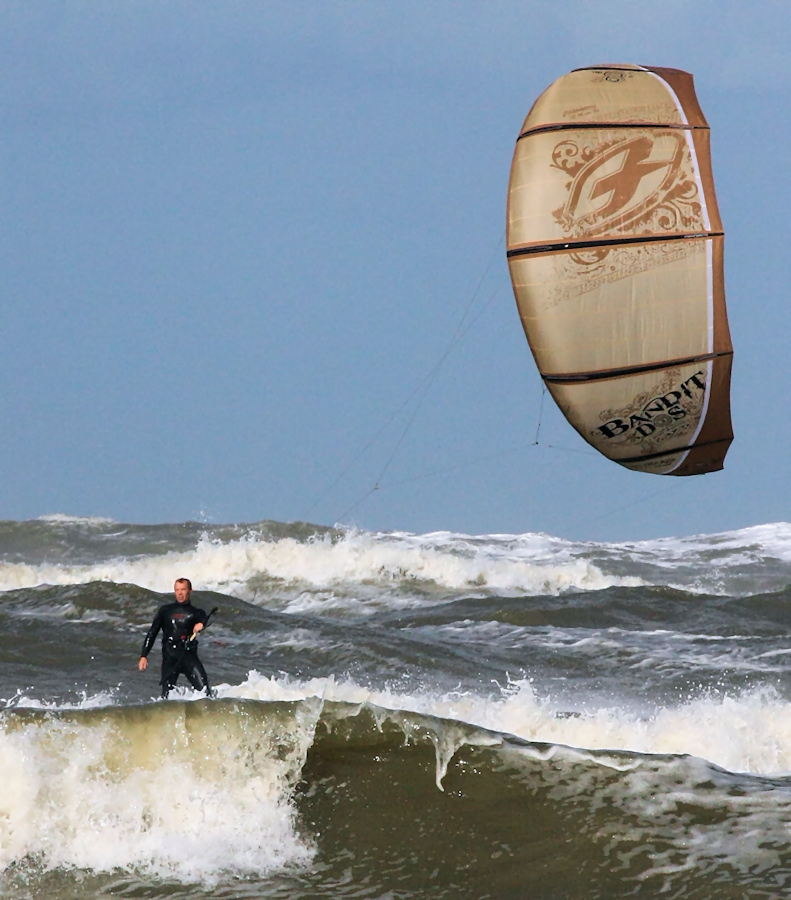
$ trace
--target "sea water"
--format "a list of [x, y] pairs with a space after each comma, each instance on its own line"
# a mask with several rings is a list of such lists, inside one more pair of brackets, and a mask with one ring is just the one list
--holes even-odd
[[[616, 544], [565, 541], [545, 534], [499, 535], [376, 533], [271, 522], [216, 527], [193, 523], [149, 526], [55, 516], [0, 528], [0, 897], [447, 898], [784, 897], [791, 891], [791, 525], [773, 524], [729, 533]], [[200, 653], [218, 694], [212, 701], [180, 686], [167, 701], [158, 700], [158, 646], [144, 674], [136, 666], [147, 626], [179, 576], [193, 579], [195, 605], [220, 610], [200, 642]]]

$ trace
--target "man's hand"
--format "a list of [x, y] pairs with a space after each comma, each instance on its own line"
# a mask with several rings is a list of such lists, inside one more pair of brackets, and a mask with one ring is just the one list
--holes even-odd
[[204, 624], [199, 622], [194, 625], [193, 632], [193, 636], [197, 635], [204, 628]]
[[147, 667], [147, 658], [141, 656], [138, 663], [138, 667], [139, 671], [145, 671]]

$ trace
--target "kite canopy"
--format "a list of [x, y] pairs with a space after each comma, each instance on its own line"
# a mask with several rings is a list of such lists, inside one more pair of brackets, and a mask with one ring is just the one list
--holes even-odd
[[586, 441], [611, 460], [636, 471], [688, 476], [721, 469], [732, 438], [729, 397], [732, 350], [724, 300], [723, 230], [715, 197], [710, 155], [709, 128], [696, 99], [691, 75], [680, 70], [617, 64], [575, 70], [554, 82], [535, 102], [519, 134], [511, 170], [507, 219], [507, 255], [517, 304], [528, 341], [545, 384], [565, 416]]

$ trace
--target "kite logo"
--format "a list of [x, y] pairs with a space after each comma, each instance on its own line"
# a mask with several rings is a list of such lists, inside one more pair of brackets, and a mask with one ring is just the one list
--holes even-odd
[[581, 147], [576, 141], [564, 140], [554, 147], [551, 165], [573, 176], [567, 185], [568, 195], [566, 203], [552, 214], [570, 237], [590, 237], [608, 234], [667, 232], [696, 226], [701, 216], [701, 206], [697, 199], [698, 190], [693, 175], [685, 135], [676, 131], [664, 131], [650, 136], [645, 134], [623, 140], [612, 141], [593, 147]]
[[[589, 190], [589, 201], [595, 201], [602, 197], [606, 198], [605, 206], [597, 208], [597, 217], [608, 219], [623, 209], [627, 209], [637, 194], [643, 179], [659, 170], [667, 171], [672, 161], [649, 159], [652, 147], [651, 143], [646, 137], [627, 142], [625, 148], [616, 154], [619, 168], [594, 180], [597, 173], [608, 168], [606, 158], [601, 159], [586, 180], [593, 183]], [[577, 190], [584, 188], [584, 180]]]
[[607, 439], [620, 438], [631, 441], [645, 439], [687, 418], [692, 411], [687, 401], [696, 401], [706, 389], [705, 373], [701, 370], [680, 384], [679, 388], [654, 397], [633, 413], [624, 412], [620, 417], [613, 418], [593, 431], [594, 435]]
[[592, 70], [592, 80], [594, 83], [604, 81], [611, 83], [622, 83], [634, 77], [634, 73], [630, 72], [607, 70]]

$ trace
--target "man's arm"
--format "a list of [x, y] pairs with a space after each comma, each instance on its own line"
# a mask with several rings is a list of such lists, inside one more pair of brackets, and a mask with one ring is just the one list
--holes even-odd
[[196, 621], [193, 626], [191, 637], [195, 637], [204, 627], [208, 617], [205, 611], [199, 608], [195, 608], [196, 616]]
[[144, 671], [147, 666], [147, 657], [161, 628], [161, 608], [159, 609], [145, 638], [142, 646], [140, 658], [138, 664], [139, 671]]

